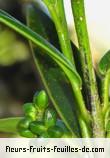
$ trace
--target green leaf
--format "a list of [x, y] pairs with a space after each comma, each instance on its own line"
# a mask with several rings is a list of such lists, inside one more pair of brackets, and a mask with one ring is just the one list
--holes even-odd
[[33, 7], [33, 14], [35, 14], [36, 22], [34, 19], [33, 23], [38, 23], [36, 24], [40, 27], [35, 27], [36, 33], [39, 32], [43, 32], [43, 37], [48, 40], [48, 42], [52, 44], [55, 47], [61, 51], [60, 46], [58, 39], [57, 31], [53, 22], [49, 16], [45, 13], [44, 12], [43, 8], [40, 7], [38, 2], [36, 1], [34, 4], [30, 5], [28, 5], [28, 7], [30, 6], [30, 8]]
[[[35, 46], [31, 43], [31, 46], [33, 54], [35, 57], [35, 62], [39, 73], [41, 77], [43, 83], [45, 87], [54, 106], [62, 119], [68, 128], [71, 132], [74, 131], [77, 136], [78, 134], [78, 126], [76, 118], [76, 113], [74, 105], [73, 95], [72, 94], [72, 90], [64, 74], [55, 63], [50, 60], [49, 60], [48, 56], [44, 55], [42, 55], [41, 50], [40, 50]], [[51, 37], [49, 35], [48, 37], [48, 33], [43, 22], [46, 18], [46, 22], [49, 27], [51, 23], [51, 20], [45, 16], [44, 18], [44, 14], [42, 18], [42, 13], [37, 9], [35, 10], [31, 5], [27, 10], [27, 16], [28, 24], [32, 29], [33, 30], [41, 35], [50, 41], [51, 41]], [[54, 29], [51, 29], [51, 33], [50, 34], [53, 34]], [[54, 41], [54, 42], [58, 43], [55, 41]]]
[[12, 17], [6, 13], [4, 11], [0, 10], [0, 22], [8, 26], [25, 37], [44, 50], [43, 53], [47, 53], [63, 70], [66, 74], [70, 80], [74, 80], [74, 84], [78, 86], [79, 87], [81, 87], [81, 79], [77, 72], [76, 71], [72, 63], [65, 58], [56, 48], [43, 38], [39, 35], [31, 30], [31, 29], [24, 25], [20, 22]]
[[110, 69], [110, 49], [101, 59], [98, 65], [98, 69], [99, 73], [103, 76], [105, 76], [107, 71]]
[[15, 117], [11, 118], [8, 118], [0, 119], [0, 132], [13, 133], [17, 133], [17, 128], [18, 122], [23, 118], [21, 117]]

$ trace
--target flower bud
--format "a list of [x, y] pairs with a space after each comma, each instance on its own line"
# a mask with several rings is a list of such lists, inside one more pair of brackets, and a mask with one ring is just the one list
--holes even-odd
[[44, 122], [38, 121], [35, 121], [31, 122], [29, 127], [31, 131], [35, 134], [42, 135], [45, 131], [46, 133], [46, 128], [43, 123]]
[[28, 129], [29, 125], [32, 120], [29, 118], [25, 118], [21, 120], [20, 121], [18, 124], [18, 130], [21, 129]]
[[31, 112], [36, 113], [36, 110], [33, 104], [34, 103], [27, 103], [23, 105], [23, 110], [25, 114], [27, 114]]
[[33, 103], [34, 103], [36, 108], [43, 109], [47, 108], [48, 104], [48, 97], [45, 91], [44, 90], [40, 91], [40, 92], [35, 94], [33, 99]]
[[36, 120], [36, 113], [37, 113], [36, 109], [33, 104], [34, 103], [26, 103], [25, 105], [24, 103], [23, 110], [24, 112], [26, 117], [29, 117], [32, 121]]
[[31, 138], [36, 138], [37, 136], [32, 133], [29, 129], [21, 129], [23, 130], [19, 130], [19, 132], [22, 137]]

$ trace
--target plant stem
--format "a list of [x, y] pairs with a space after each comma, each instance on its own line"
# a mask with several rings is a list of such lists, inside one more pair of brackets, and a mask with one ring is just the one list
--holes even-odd
[[68, 78], [71, 84], [75, 100], [76, 106], [77, 104], [76, 109], [77, 117], [79, 121], [80, 126], [82, 133], [82, 137], [83, 135], [85, 139], [85, 137], [90, 137], [90, 133], [89, 131], [91, 124], [92, 119], [91, 116], [87, 110], [85, 105], [81, 91], [81, 86], [80, 86], [75, 82], [74, 77], [75, 76], [71, 73], [72, 72], [67, 70], [69, 69], [64, 68], [64, 71]]
[[104, 117], [109, 106], [109, 90], [110, 76], [110, 70], [108, 70], [105, 76], [105, 77], [102, 82], [103, 86], [103, 92], [102, 90], [103, 96], [103, 111]]
[[72, 74], [70, 70], [69, 72], [68, 69], [62, 65], [60, 65], [62, 69], [63, 69], [69, 80], [72, 87], [73, 93], [76, 101], [77, 107], [78, 112], [81, 117], [82, 115], [82, 117], [85, 121], [86, 122], [90, 123], [91, 119], [91, 116], [87, 110], [85, 105], [81, 91], [81, 85], [77, 84], [77, 80], [76, 82], [73, 72]]
[[61, 47], [62, 51], [67, 58], [68, 59], [72, 62], [75, 67], [74, 60], [72, 50], [72, 49], [69, 36], [67, 24], [65, 14], [64, 7], [64, 3], [63, 5], [64, 1], [62, 0], [55, 0], [52, 2], [51, 0], [51, 2], [48, 0], [43, 0], [46, 5], [47, 6], [50, 13], [52, 17], [52, 19], [56, 27], [56, 30], [58, 34], [59, 40]]
[[82, 68], [83, 76], [84, 85], [86, 90], [86, 94], [89, 106], [90, 104], [92, 109], [93, 123], [93, 137], [104, 137], [104, 127], [101, 114], [101, 111], [99, 97], [97, 89], [96, 80], [94, 71], [93, 66], [91, 53], [90, 48], [88, 35], [85, 16], [84, 4], [84, 0], [71, 0], [74, 17], [75, 26], [77, 34], [79, 46], [80, 52], [80, 59]]
[[81, 91], [78, 86], [73, 83], [75, 82], [70, 83], [72, 84], [72, 87], [76, 101], [79, 113], [79, 116], [80, 114], [83, 119], [84, 120], [86, 120], [84, 121], [90, 123], [91, 119], [91, 117], [89, 113], [86, 108], [82, 95]]
[[17, 133], [17, 126], [18, 122], [23, 118], [21, 117], [14, 117], [10, 118], [6, 118], [0, 119], [0, 132], [11, 133]]
[[82, 138], [91, 138], [91, 135], [89, 126], [87, 126], [86, 122], [81, 118], [80, 117], [79, 122], [81, 130]]
[[75, 82], [71, 82], [72, 86], [72, 87], [76, 101], [77, 107], [77, 116], [79, 121], [81, 132], [83, 138], [88, 138], [92, 137], [90, 135], [89, 129], [90, 129], [92, 119], [91, 116], [87, 110], [85, 105], [81, 91], [79, 88], [80, 87], [78, 87], [73, 83]]

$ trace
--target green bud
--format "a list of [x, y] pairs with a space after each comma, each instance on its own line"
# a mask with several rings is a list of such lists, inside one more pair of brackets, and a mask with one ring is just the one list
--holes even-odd
[[31, 131], [35, 134], [42, 135], [45, 131], [46, 133], [46, 128], [43, 123], [44, 122], [38, 121], [35, 121], [31, 122], [29, 127]]
[[57, 116], [55, 111], [52, 109], [48, 108], [45, 113], [44, 118], [44, 122], [47, 128], [48, 126], [48, 128], [54, 126], [55, 126], [57, 120]]
[[30, 138], [36, 138], [37, 136], [32, 133], [29, 129], [21, 129], [23, 130], [19, 130], [19, 134], [23, 137]]
[[34, 103], [36, 108], [43, 109], [47, 108], [48, 104], [48, 97], [45, 91], [43, 90], [38, 93], [35, 93], [34, 97], [33, 98], [33, 103]]
[[32, 121], [36, 120], [36, 112], [37, 112], [35, 107], [34, 107], [33, 103], [27, 103], [23, 105], [23, 110], [25, 114], [25, 116], [30, 118]]
[[31, 119], [33, 121], [37, 120], [36, 119], [36, 113], [32, 112], [28, 112], [30, 113], [25, 114], [26, 117]]
[[25, 114], [27, 114], [31, 112], [36, 113], [36, 109], [33, 104], [34, 103], [27, 103], [23, 105], [23, 110]]
[[57, 126], [53, 126], [55, 127], [52, 127], [48, 129], [48, 133], [50, 136], [50, 138], [61, 138], [62, 134], [63, 136], [63, 131], [61, 127]]
[[21, 120], [20, 120], [18, 124], [18, 130], [21, 129], [28, 129], [29, 125], [32, 120], [29, 118], [25, 118]]

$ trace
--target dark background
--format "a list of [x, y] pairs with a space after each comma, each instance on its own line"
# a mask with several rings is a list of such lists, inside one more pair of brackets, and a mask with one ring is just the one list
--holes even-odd
[[[5, 26], [4, 26], [0, 24], [0, 118], [11, 116], [21, 116], [22, 114], [22, 107], [23, 103], [27, 102], [31, 102], [33, 94], [40, 88], [39, 80], [37, 76], [37, 74], [35, 70], [35, 67], [31, 53], [28, 46], [28, 41], [24, 41], [26, 40], [20, 36]], [[0, 9], [2, 9], [6, 11], [24, 23], [25, 23], [25, 6], [27, 2], [28, 1], [18, 0], [20, 1], [14, 0], [0, 0]]]

